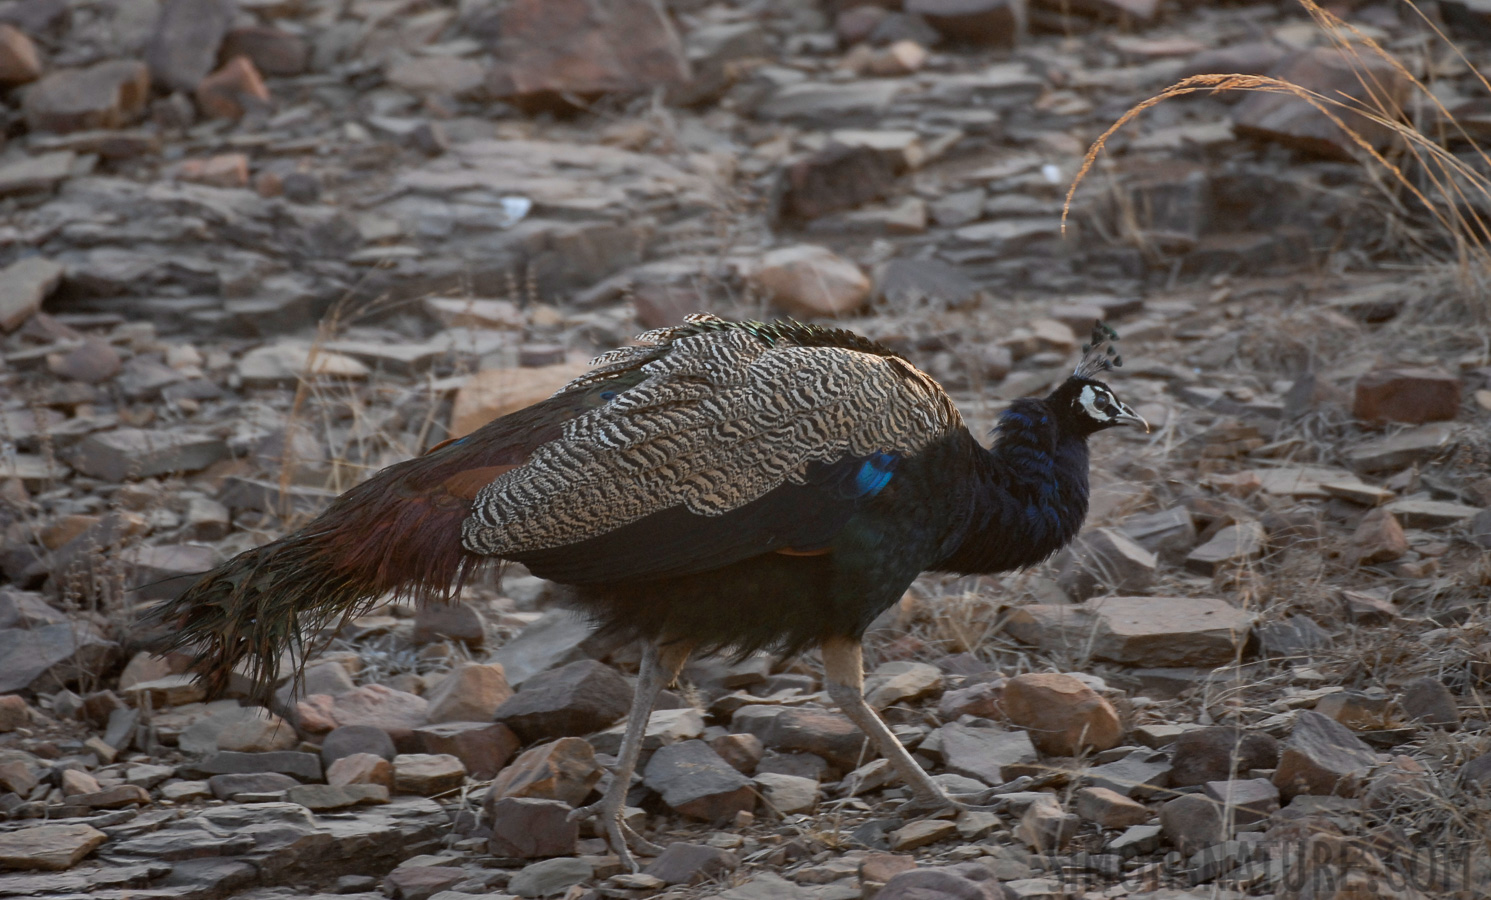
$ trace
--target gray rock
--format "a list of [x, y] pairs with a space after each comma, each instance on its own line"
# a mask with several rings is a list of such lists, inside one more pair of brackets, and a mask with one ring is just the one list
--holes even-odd
[[1075, 600], [1085, 600], [1097, 593], [1105, 591], [1136, 593], [1145, 591], [1154, 583], [1158, 557], [1119, 530], [1108, 528], [1099, 528], [1082, 534], [1066, 551], [1057, 578], [1058, 585]]
[[1145, 749], [1136, 750], [1119, 760], [1089, 768], [1085, 773], [1084, 782], [1092, 786], [1106, 788], [1133, 799], [1140, 799], [1150, 796], [1156, 789], [1169, 785], [1170, 756], [1163, 752]]
[[955, 865], [912, 869], [896, 875], [887, 881], [875, 895], [878, 900], [1004, 900], [1009, 896], [990, 868], [978, 863], [964, 863]]
[[219, 438], [185, 432], [127, 428], [90, 435], [78, 444], [72, 462], [73, 466], [85, 474], [111, 481], [122, 481], [129, 478], [143, 478], [168, 473], [197, 471], [229, 456], [229, 450], [225, 442]]
[[587, 860], [576, 858], [555, 858], [531, 864], [520, 871], [509, 881], [507, 889], [518, 896], [526, 898], [548, 897], [562, 893], [570, 887], [585, 882], [594, 876], [594, 869]]
[[571, 611], [557, 608], [546, 611], [540, 619], [528, 625], [514, 638], [495, 651], [491, 660], [502, 665], [509, 684], [516, 689], [536, 674], [585, 658], [585, 653], [579, 648], [594, 629], [587, 621]]
[[146, 48], [145, 55], [154, 79], [170, 90], [192, 93], [216, 65], [219, 49], [232, 24], [234, 9], [230, 0], [167, 0], [162, 8], [152, 36]]
[[1128, 517], [1118, 529], [1145, 549], [1153, 553], [1167, 565], [1179, 565], [1196, 545], [1197, 533], [1190, 511], [1181, 505], [1161, 512]]
[[1356, 796], [1367, 773], [1376, 762], [1376, 754], [1343, 724], [1311, 710], [1303, 710], [1298, 713], [1289, 739], [1285, 742], [1273, 780], [1283, 796], [1291, 799], [1298, 794], [1334, 794], [1347, 797]]
[[1278, 762], [1279, 742], [1264, 732], [1245, 732], [1232, 726], [1211, 726], [1187, 731], [1177, 737], [1171, 748], [1172, 761], [1168, 784], [1173, 787], [1186, 787], [1229, 779], [1235, 771], [1245, 772], [1251, 769], [1272, 769]]
[[1192, 551], [1185, 559], [1185, 565], [1188, 570], [1204, 575], [1211, 576], [1227, 568], [1243, 564], [1262, 556], [1266, 542], [1266, 534], [1262, 524], [1249, 520], [1224, 527], [1208, 541]]
[[0, 332], [9, 332], [14, 330], [40, 309], [43, 302], [61, 280], [65, 269], [59, 264], [42, 256], [28, 256], [14, 262], [0, 270]]
[[150, 90], [150, 77], [146, 64], [131, 60], [109, 60], [81, 69], [62, 69], [51, 72], [27, 90], [23, 104], [28, 126], [33, 132], [69, 132], [116, 128], [129, 124], [143, 112]]
[[1428, 462], [1449, 451], [1455, 445], [1455, 429], [1451, 423], [1435, 422], [1408, 429], [1386, 437], [1370, 440], [1347, 451], [1346, 460], [1352, 468], [1365, 473], [1390, 472], [1415, 464]]
[[[321, 812], [368, 804], [386, 803], [389, 799], [389, 792], [386, 786], [378, 784], [351, 784], [338, 786], [315, 784], [290, 786], [286, 791], [286, 800], [306, 807], [314, 812]], [[224, 778], [233, 776], [216, 776]]]
[[1405, 499], [1392, 502], [1386, 505], [1385, 509], [1396, 517], [1407, 528], [1436, 529], [1450, 527], [1471, 519], [1482, 512], [1480, 508], [1458, 503], [1418, 499]]
[[821, 128], [827, 123], [838, 125], [873, 123], [902, 91], [904, 86], [893, 79], [868, 79], [840, 84], [817, 82], [801, 82], [781, 87], [757, 112], [760, 118], [807, 122]]
[[290, 776], [272, 772], [212, 775], [208, 780], [209, 788], [214, 796], [223, 800], [230, 800], [243, 794], [262, 795], [284, 792], [298, 785], [298, 781]]
[[1459, 727], [1461, 719], [1458, 705], [1454, 696], [1443, 682], [1430, 676], [1411, 680], [1404, 685], [1398, 702], [1404, 713], [1411, 719], [1424, 722], [1428, 726], [1454, 731]]
[[72, 151], [58, 151], [24, 158], [0, 166], [0, 197], [11, 195], [51, 191], [71, 174], [77, 157]]
[[817, 709], [769, 706], [745, 706], [733, 713], [731, 727], [732, 732], [755, 734], [767, 748], [783, 752], [801, 752], [815, 754], [846, 771], [860, 764], [867, 742], [865, 736], [848, 718], [837, 712]]
[[1250, 779], [1207, 782], [1204, 787], [1204, 795], [1219, 805], [1235, 824], [1243, 825], [1262, 820], [1280, 808], [1280, 799], [1277, 787], [1268, 779]]
[[1165, 838], [1183, 854], [1189, 855], [1219, 842], [1226, 837], [1221, 805], [1208, 798], [1194, 793], [1168, 800], [1160, 809], [1160, 824]]
[[321, 759], [314, 754], [295, 751], [275, 751], [254, 753], [234, 751], [219, 751], [209, 755], [200, 761], [182, 767], [183, 774], [190, 778], [223, 774], [273, 773], [284, 774], [306, 782], [320, 781], [322, 777]]
[[584, 735], [608, 727], [628, 711], [632, 700], [632, 689], [616, 671], [595, 660], [583, 660], [529, 678], [519, 691], [496, 708], [493, 718], [513, 729], [526, 743], [566, 736]]
[[707, 821], [729, 821], [738, 811], [750, 811], [756, 803], [752, 782], [723, 760], [704, 741], [684, 742], [661, 748], [653, 754], [644, 771], [644, 784], [658, 792], [668, 806], [683, 815]]
[[491, 779], [502, 769], [519, 749], [521, 741], [513, 731], [504, 724], [492, 722], [447, 722], [425, 726], [415, 730], [414, 735], [423, 752], [431, 754], [447, 754], [458, 758], [475, 779]]
[[975, 778], [988, 785], [999, 785], [1023, 773], [1020, 769], [1036, 762], [1039, 756], [1026, 731], [1011, 731], [996, 727], [978, 727], [955, 722], [942, 727], [939, 732], [945, 769], [951, 773]]
[[77, 680], [83, 673], [101, 671], [105, 662], [118, 648], [114, 642], [106, 640], [87, 624], [68, 624], [45, 625], [39, 628], [0, 629], [0, 694], [28, 690], [50, 692]]
[[736, 854], [724, 849], [701, 844], [674, 842], [666, 847], [663, 853], [646, 866], [644, 873], [660, 879], [668, 885], [691, 885], [732, 872], [740, 866], [740, 859]]

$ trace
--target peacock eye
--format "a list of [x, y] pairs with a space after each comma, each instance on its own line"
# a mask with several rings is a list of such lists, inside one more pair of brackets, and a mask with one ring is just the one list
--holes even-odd
[[600, 393], [599, 396], [602, 401], [609, 401], [613, 399], [617, 396], [617, 392], [612, 390], [608, 390]]

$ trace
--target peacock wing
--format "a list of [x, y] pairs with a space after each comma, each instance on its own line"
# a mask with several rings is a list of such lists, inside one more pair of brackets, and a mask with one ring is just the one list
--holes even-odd
[[557, 579], [576, 581], [651, 577], [706, 570], [764, 552], [810, 548], [823, 543], [893, 476], [894, 464], [962, 425], [955, 407], [931, 378], [889, 352], [763, 336], [744, 327], [712, 329], [670, 338], [664, 350], [651, 352], [638, 367], [645, 377], [604, 404], [566, 422], [559, 437], [536, 448], [525, 464], [500, 474], [478, 494], [463, 528], [463, 544], [473, 553], [521, 560]]

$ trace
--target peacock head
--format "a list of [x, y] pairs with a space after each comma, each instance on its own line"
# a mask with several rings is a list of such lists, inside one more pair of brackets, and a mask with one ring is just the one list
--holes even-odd
[[1047, 398], [1066, 428], [1083, 436], [1108, 428], [1123, 425], [1135, 425], [1150, 431], [1148, 423], [1119, 399], [1109, 386], [1096, 378], [1097, 374], [1119, 368], [1123, 361], [1116, 348], [1117, 333], [1100, 321], [1094, 324], [1091, 341], [1083, 346], [1083, 355], [1072, 375]]

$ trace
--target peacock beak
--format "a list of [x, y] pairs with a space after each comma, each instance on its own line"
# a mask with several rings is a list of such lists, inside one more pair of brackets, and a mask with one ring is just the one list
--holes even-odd
[[1122, 425], [1131, 425], [1142, 428], [1148, 434], [1151, 430], [1150, 424], [1131, 409], [1124, 405], [1120, 404], [1120, 411], [1114, 418], [1115, 423]]

